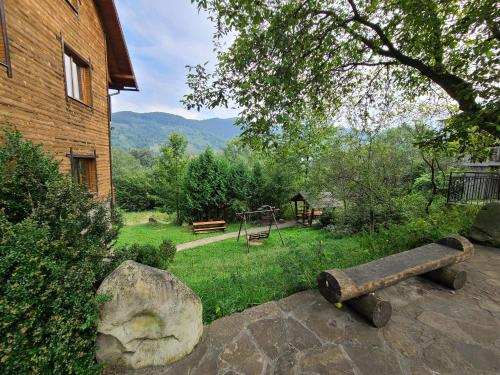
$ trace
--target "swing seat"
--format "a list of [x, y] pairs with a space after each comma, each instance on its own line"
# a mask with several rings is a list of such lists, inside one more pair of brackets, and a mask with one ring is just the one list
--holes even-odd
[[269, 231], [263, 231], [261, 232], [248, 234], [248, 241], [257, 241], [270, 238], [269, 237]]

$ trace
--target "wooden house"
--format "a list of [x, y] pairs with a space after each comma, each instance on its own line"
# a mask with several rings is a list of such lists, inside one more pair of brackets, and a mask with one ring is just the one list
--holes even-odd
[[0, 127], [7, 125], [16, 127], [24, 137], [42, 145], [46, 151], [52, 153], [60, 163], [62, 171], [72, 175], [76, 180], [85, 185], [100, 198], [112, 198], [112, 179], [110, 133], [111, 103], [109, 90], [137, 90], [137, 85], [124, 37], [113, 0], [0, 0]]
[[290, 201], [295, 203], [295, 213], [296, 221], [303, 223], [301, 224], [311, 226], [314, 220], [319, 219], [325, 209], [343, 208], [344, 206], [342, 202], [334, 198], [332, 192], [322, 192], [316, 193], [304, 192], [298, 192]]

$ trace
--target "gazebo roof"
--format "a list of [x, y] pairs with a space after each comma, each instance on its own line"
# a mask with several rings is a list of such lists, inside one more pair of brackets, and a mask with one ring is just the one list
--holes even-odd
[[324, 209], [327, 208], [343, 208], [343, 203], [339, 200], [334, 198], [333, 194], [330, 192], [320, 192], [316, 193], [304, 192], [298, 192], [290, 201], [302, 201], [306, 202], [309, 207], [312, 208]]

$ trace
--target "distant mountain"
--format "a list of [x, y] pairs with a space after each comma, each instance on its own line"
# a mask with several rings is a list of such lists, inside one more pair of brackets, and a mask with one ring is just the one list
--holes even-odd
[[146, 148], [156, 151], [166, 142], [170, 133], [175, 132], [182, 133], [187, 139], [189, 143], [188, 152], [194, 154], [199, 153], [209, 146], [216, 150], [222, 149], [227, 142], [240, 134], [240, 128], [234, 125], [236, 118], [224, 119], [215, 118], [206, 120], [192, 120], [176, 115], [158, 112], [150, 113], [122, 112], [118, 112], [112, 114], [112, 145], [116, 148]]

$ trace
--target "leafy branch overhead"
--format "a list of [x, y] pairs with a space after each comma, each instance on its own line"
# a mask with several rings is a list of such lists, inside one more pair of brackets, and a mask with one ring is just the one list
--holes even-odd
[[[202, 10], [207, 10], [217, 27], [214, 37], [214, 43], [218, 52], [218, 62], [214, 72], [208, 72], [205, 65], [189, 67], [188, 82], [192, 92], [183, 99], [188, 108], [214, 107], [233, 103], [242, 110], [241, 121], [248, 135], [270, 135], [274, 128], [293, 123], [298, 124], [311, 112], [325, 118], [332, 114], [340, 107], [353, 104], [349, 98], [356, 93], [357, 88], [369, 82], [374, 90], [384, 90], [383, 80], [394, 82], [394, 89], [407, 100], [423, 95], [432, 95], [436, 88], [440, 88], [456, 103], [459, 110], [448, 122], [447, 135], [463, 141], [472, 132], [482, 131], [497, 139], [500, 134], [499, 116], [500, 34], [498, 26], [500, 19], [500, 4], [494, 0], [334, 0], [191, 0]], [[224, 50], [223, 41], [234, 37], [231, 45]]]

